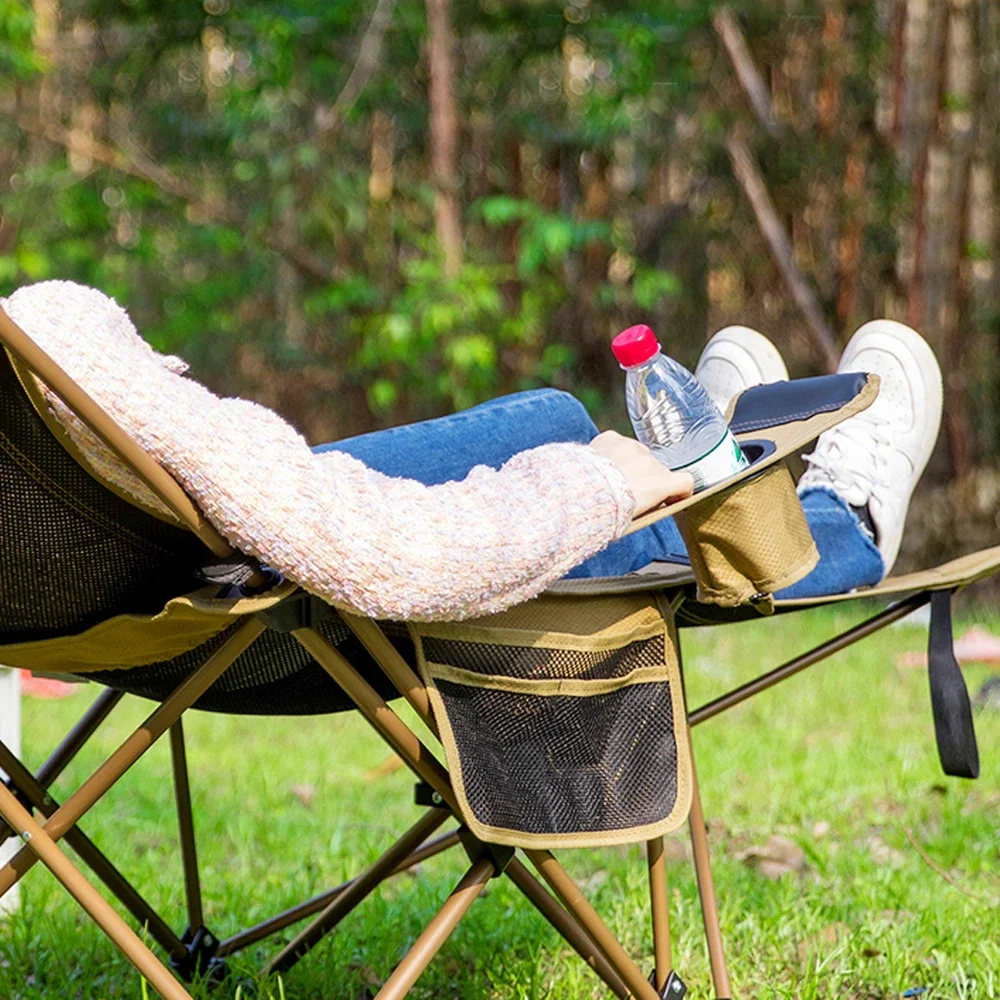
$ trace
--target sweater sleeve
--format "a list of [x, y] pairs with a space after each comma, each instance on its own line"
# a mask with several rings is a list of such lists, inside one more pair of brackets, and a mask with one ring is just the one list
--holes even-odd
[[498, 470], [479, 465], [464, 480], [428, 487], [412, 480], [392, 478], [370, 470], [355, 459], [340, 452], [322, 452], [325, 477], [344, 499], [338, 519], [344, 558], [342, 571], [333, 583], [336, 602], [378, 617], [438, 620], [466, 618], [494, 612], [530, 598], [625, 532], [632, 518], [635, 503], [624, 476], [614, 464], [583, 444], [545, 445], [516, 455]]

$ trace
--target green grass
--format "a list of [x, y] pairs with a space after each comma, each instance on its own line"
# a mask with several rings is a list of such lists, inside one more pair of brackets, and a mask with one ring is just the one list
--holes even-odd
[[[936, 761], [924, 671], [896, 667], [897, 653], [924, 645], [923, 628], [892, 628], [696, 730], [695, 741], [735, 998], [893, 998], [914, 987], [928, 987], [921, 1000], [1000, 997], [1000, 764], [1000, 714], [983, 713], [978, 721], [984, 773], [978, 783], [943, 779]], [[192, 714], [186, 724], [208, 924], [222, 936], [355, 874], [415, 818], [411, 781], [403, 771], [372, 779], [365, 774], [388, 756], [383, 744], [354, 716], [301, 719], [242, 719]], [[454, 851], [388, 883], [281, 982], [253, 980], [273, 945], [248, 950], [233, 962], [233, 976], [214, 992], [196, 984], [194, 996], [353, 1000], [386, 977], [461, 874], [463, 858]], [[508, 883], [498, 879], [478, 902], [413, 990], [421, 998], [587, 998], [605, 995], [591, 975]], [[25, 879], [22, 911], [0, 928], [0, 997], [6, 999], [143, 997], [138, 976], [40, 867]], [[87, 818], [83, 827], [179, 929], [184, 909], [165, 740], [148, 754]], [[865, 613], [857, 608], [685, 634], [689, 688], [692, 704], [820, 641]], [[566, 852], [561, 858], [643, 968], [651, 965], [644, 868], [640, 848]], [[686, 834], [677, 832], [669, 870], [674, 962], [698, 999], [712, 995]], [[94, 694], [86, 688], [65, 702], [25, 704], [25, 758], [37, 765]], [[805, 871], [769, 881], [737, 859], [738, 852], [777, 833], [796, 841], [807, 854]], [[148, 710], [148, 705], [128, 698], [56, 787], [62, 798]], [[308, 808], [292, 791], [298, 784], [316, 788]], [[976, 667], [967, 673], [973, 691], [988, 674]]]

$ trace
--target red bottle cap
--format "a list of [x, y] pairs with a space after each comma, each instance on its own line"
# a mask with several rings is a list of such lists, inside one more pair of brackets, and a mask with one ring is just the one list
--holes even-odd
[[652, 357], [661, 349], [653, 331], [647, 325], [637, 325], [624, 330], [613, 339], [611, 347], [614, 354], [620, 365], [624, 367], [629, 367], [643, 363]]

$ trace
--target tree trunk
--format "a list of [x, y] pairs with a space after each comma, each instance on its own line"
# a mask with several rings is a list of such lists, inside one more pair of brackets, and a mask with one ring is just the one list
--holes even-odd
[[926, 317], [925, 298], [925, 259], [927, 251], [928, 209], [928, 179], [932, 146], [939, 137], [939, 119], [944, 97], [946, 70], [948, 55], [948, 21], [949, 11], [946, 9], [938, 15], [931, 11], [930, 15], [937, 23], [937, 34], [933, 29], [933, 22], [928, 35], [937, 42], [930, 50], [930, 79], [924, 82], [926, 89], [924, 93], [924, 124], [913, 170], [911, 185], [913, 196], [912, 219], [912, 265], [907, 290], [906, 321], [912, 327], [919, 329], [924, 326]]
[[[30, 105], [32, 116], [41, 122], [59, 122], [60, 111], [58, 74], [59, 68], [59, 21], [60, 13], [58, 0], [33, 0], [32, 6], [34, 18], [33, 37], [33, 50], [42, 67], [42, 73], [38, 78], [37, 86]], [[49, 156], [49, 147], [41, 138], [33, 137], [30, 144], [30, 161], [33, 166], [42, 166]]]
[[435, 208], [436, 233], [444, 254], [446, 275], [453, 276], [462, 266], [463, 242], [458, 194], [458, 121], [454, 91], [453, 34], [449, 0], [426, 0], [429, 44], [430, 106], [430, 157], [433, 182], [436, 189]]

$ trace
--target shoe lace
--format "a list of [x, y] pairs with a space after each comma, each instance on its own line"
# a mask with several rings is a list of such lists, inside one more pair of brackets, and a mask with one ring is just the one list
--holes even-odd
[[888, 487], [888, 468], [887, 457], [893, 445], [890, 420], [877, 414], [861, 413], [822, 436], [813, 452], [802, 456], [815, 476], [829, 483], [836, 492], [854, 506], [861, 506], [866, 503], [876, 489]]

